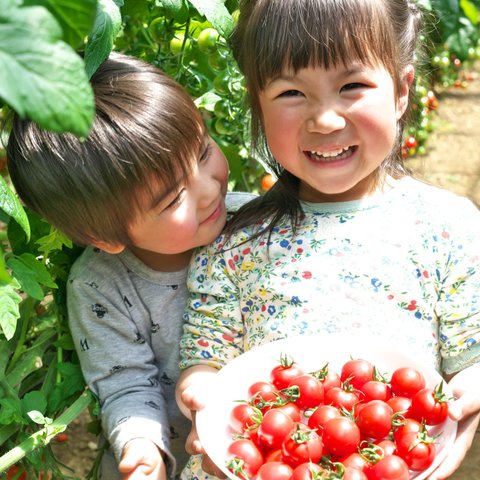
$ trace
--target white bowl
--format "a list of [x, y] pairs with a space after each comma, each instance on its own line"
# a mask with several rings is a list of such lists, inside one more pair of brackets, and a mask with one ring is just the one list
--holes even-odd
[[[363, 358], [376, 366], [380, 373], [391, 375], [396, 368], [408, 366], [416, 368], [424, 375], [427, 387], [433, 388], [441, 382], [442, 378], [433, 367], [420, 364], [417, 359], [402, 351], [396, 350], [390, 346], [372, 346], [370, 341], [363, 342], [361, 338], [349, 339], [336, 335], [313, 335], [309, 336], [296, 336], [266, 344], [248, 351], [233, 360], [218, 372], [208, 390], [206, 406], [198, 412], [196, 417], [198, 434], [203, 447], [209, 456], [228, 478], [240, 480], [225, 467], [227, 449], [232, 440], [229, 422], [231, 409], [241, 400], [246, 400], [248, 387], [257, 381], [270, 379], [270, 372], [279, 362], [281, 354], [286, 354], [292, 357], [304, 371], [317, 371], [327, 363], [333, 370], [339, 373], [343, 364], [351, 358]], [[410, 479], [425, 480], [445, 457], [456, 436], [457, 423], [448, 418], [442, 425], [427, 427], [431, 435], [441, 434], [437, 440], [437, 455], [433, 464], [424, 472], [411, 472]], [[444, 390], [447, 396], [453, 396], [446, 384]]]

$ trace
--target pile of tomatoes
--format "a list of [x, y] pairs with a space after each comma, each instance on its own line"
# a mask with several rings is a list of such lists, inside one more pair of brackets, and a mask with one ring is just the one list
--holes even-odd
[[408, 480], [411, 472], [420, 472], [430, 467], [436, 456], [435, 438], [428, 435], [427, 426], [443, 424], [448, 414], [448, 399], [443, 392], [443, 381], [434, 389], [426, 387], [424, 377], [420, 371], [411, 367], [402, 367], [395, 370], [387, 380], [369, 360], [352, 359], [343, 364], [338, 373], [327, 366], [316, 372], [304, 372], [288, 355], [282, 355], [279, 364], [272, 369], [268, 380], [259, 380], [249, 386], [245, 401], [238, 402], [229, 413], [233, 439], [227, 450], [227, 468], [240, 479], [273, 480], [305, 480], [328, 479], [359, 480]]

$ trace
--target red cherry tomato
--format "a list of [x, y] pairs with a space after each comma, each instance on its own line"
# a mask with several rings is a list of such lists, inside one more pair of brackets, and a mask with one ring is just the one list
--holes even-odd
[[389, 456], [386, 456], [368, 469], [367, 474], [369, 480], [409, 480], [410, 476], [408, 467], [405, 461], [397, 455], [393, 455]]
[[298, 423], [298, 428], [286, 438], [282, 446], [283, 460], [294, 468], [303, 463], [307, 462], [318, 463], [322, 457], [323, 451], [323, 442], [321, 437], [313, 430], [307, 430]]
[[408, 412], [409, 409], [411, 405], [411, 399], [406, 397], [399, 396], [395, 396], [387, 400], [388, 405], [391, 407], [394, 413]]
[[420, 421], [424, 420], [427, 425], [437, 425], [443, 423], [446, 419], [448, 415], [448, 406], [447, 399], [442, 390], [442, 383], [441, 385], [434, 390], [427, 388], [422, 389], [413, 396], [411, 406], [409, 412], [410, 416]]
[[405, 460], [410, 470], [417, 471], [423, 471], [431, 466], [436, 456], [436, 447], [434, 443], [434, 440], [423, 433], [410, 432], [400, 437], [397, 441], [397, 454]]
[[350, 411], [360, 400], [359, 396], [353, 391], [348, 391], [343, 388], [339, 387], [334, 387], [325, 392], [324, 403], [327, 404], [332, 405], [338, 408], [344, 408]]
[[325, 424], [322, 435], [324, 446], [327, 453], [333, 454], [339, 457], [344, 457], [356, 451], [361, 438], [360, 430], [354, 421], [346, 417], [338, 417], [330, 420]]
[[257, 447], [251, 440], [245, 439], [239, 439], [230, 444], [227, 451], [227, 468], [233, 473], [246, 480], [249, 478], [254, 477], [264, 462], [263, 455]]
[[266, 463], [259, 468], [257, 475], [256, 480], [290, 480], [293, 472], [293, 469], [288, 465], [282, 462], [275, 461]]
[[279, 396], [278, 390], [274, 386], [272, 383], [265, 381], [259, 381], [254, 383], [249, 387], [248, 392], [248, 396], [250, 400], [250, 403], [256, 406], [260, 409], [262, 409], [271, 404], [276, 402]]
[[374, 366], [369, 362], [365, 360], [361, 359], [354, 359], [346, 362], [342, 367], [340, 377], [342, 382], [348, 381], [352, 385], [354, 389], [360, 389], [368, 381], [373, 380]]
[[300, 409], [305, 410], [316, 407], [324, 402], [324, 392], [322, 383], [312, 375], [308, 374], [303, 374], [293, 379], [289, 385], [288, 389], [297, 388], [298, 390], [298, 398], [294, 401]]
[[422, 424], [416, 420], [411, 418], [405, 418], [402, 425], [399, 426], [393, 429], [393, 438], [396, 443], [404, 435], [412, 432], [417, 433], [422, 431]]
[[292, 380], [297, 377], [305, 373], [298, 366], [290, 357], [283, 355], [280, 360], [280, 365], [275, 366], [272, 370], [270, 374], [270, 378], [273, 385], [279, 390], [287, 388]]
[[391, 389], [390, 385], [384, 382], [376, 380], [370, 380], [363, 385], [359, 390], [364, 394], [363, 401], [367, 402], [371, 400], [377, 400], [388, 401], [391, 397]]
[[425, 380], [421, 372], [411, 367], [401, 367], [394, 371], [391, 378], [391, 384], [392, 392], [397, 396], [403, 396], [411, 398], [421, 389], [425, 388]]
[[331, 405], [321, 405], [313, 411], [308, 420], [308, 424], [309, 428], [314, 429], [320, 431], [324, 428], [324, 426], [330, 419], [342, 416], [341, 412], [335, 407]]
[[247, 403], [239, 403], [231, 410], [230, 415], [230, 424], [235, 431], [239, 433], [243, 433], [244, 431], [253, 426], [260, 423], [262, 419], [262, 414], [258, 409]]
[[310, 462], [304, 462], [306, 463], [299, 464], [293, 471], [292, 475], [291, 480], [314, 480], [322, 478], [323, 471], [325, 472], [324, 468], [317, 464]]
[[387, 456], [392, 455], [396, 453], [396, 443], [393, 441], [388, 439], [384, 439], [376, 442], [374, 444], [381, 448], [384, 454], [384, 456]]
[[381, 400], [372, 400], [362, 406], [357, 417], [357, 424], [364, 437], [376, 439], [382, 439], [388, 435], [392, 427], [393, 410], [387, 403]]
[[287, 402], [285, 403], [275, 407], [274, 408], [281, 411], [291, 417], [294, 422], [300, 422], [300, 421], [302, 417], [302, 412], [298, 406], [293, 402]]
[[265, 413], [262, 421], [258, 429], [258, 440], [261, 445], [269, 449], [275, 449], [280, 448], [284, 440], [290, 433], [294, 427], [294, 422], [290, 416], [278, 409], [271, 409]]

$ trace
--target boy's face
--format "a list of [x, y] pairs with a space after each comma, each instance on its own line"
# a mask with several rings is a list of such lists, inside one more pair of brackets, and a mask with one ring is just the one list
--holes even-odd
[[[153, 202], [149, 198], [149, 203], [128, 231], [133, 245], [129, 248], [148, 265], [155, 267], [159, 265], [158, 261], [165, 256], [182, 254], [190, 251], [196, 247], [205, 245], [213, 241], [220, 233], [224, 226], [226, 218], [225, 196], [227, 191], [228, 175], [228, 164], [218, 145], [211, 138], [206, 137], [205, 143], [186, 183], [180, 183], [177, 190], [166, 194], [160, 184], [158, 188], [158, 196]], [[167, 263], [169, 258], [164, 258]]]

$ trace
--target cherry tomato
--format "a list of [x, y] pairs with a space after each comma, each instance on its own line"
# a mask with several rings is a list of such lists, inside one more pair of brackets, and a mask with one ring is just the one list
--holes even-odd
[[295, 399], [295, 402], [300, 409], [305, 410], [316, 407], [324, 402], [324, 392], [322, 383], [312, 375], [308, 374], [304, 374], [294, 378], [289, 384], [288, 389], [298, 389], [298, 398]]
[[291, 480], [314, 480], [322, 478], [322, 475], [325, 469], [319, 465], [315, 463], [310, 462], [306, 462], [298, 465], [293, 471], [292, 475]]
[[16, 480], [26, 480], [26, 472], [22, 469], [21, 471], [20, 469], [17, 465], [13, 465], [7, 469], [7, 480], [15, 479]]
[[391, 378], [391, 384], [392, 392], [397, 396], [403, 396], [411, 398], [421, 389], [425, 388], [425, 380], [421, 372], [411, 367], [401, 367], [394, 371]]
[[344, 473], [342, 477], [342, 480], [368, 480], [368, 478], [366, 474], [362, 471], [351, 467], [346, 467]]
[[282, 462], [283, 460], [283, 456], [282, 451], [281, 449], [277, 449], [275, 450], [271, 450], [265, 454], [265, 463], [270, 462]]
[[304, 373], [298, 366], [290, 357], [282, 355], [280, 361], [280, 365], [275, 366], [272, 370], [270, 374], [270, 378], [273, 385], [279, 390], [287, 388], [292, 380], [297, 377]]
[[405, 460], [410, 470], [417, 471], [423, 471], [431, 466], [436, 456], [436, 448], [432, 438], [430, 438], [424, 433], [420, 433], [410, 432], [400, 437], [397, 442], [397, 454]]
[[197, 39], [198, 48], [205, 53], [210, 53], [214, 52], [217, 48], [218, 38], [219, 40], [219, 35], [218, 31], [213, 28], [206, 28], [200, 33]]
[[398, 396], [394, 396], [387, 400], [388, 405], [391, 407], [394, 413], [408, 412], [409, 409], [411, 405], [411, 399], [406, 397]]
[[280, 410], [284, 413], [291, 417], [294, 422], [300, 422], [300, 421], [302, 417], [302, 413], [299, 407], [293, 402], [287, 402], [283, 404], [275, 407], [273, 408]]
[[427, 425], [437, 425], [443, 423], [446, 419], [448, 415], [448, 406], [447, 399], [442, 390], [442, 383], [434, 390], [427, 388], [422, 389], [413, 396], [411, 406], [409, 413], [411, 417], [420, 421], [424, 420]]
[[374, 366], [369, 362], [365, 360], [361, 359], [354, 359], [346, 362], [342, 367], [340, 377], [342, 382], [348, 381], [352, 385], [354, 389], [359, 389], [368, 381], [373, 380]]
[[405, 461], [397, 455], [392, 455], [390, 456], [386, 456], [368, 469], [367, 474], [369, 480], [409, 480], [409, 470]]
[[347, 456], [340, 459], [340, 461], [344, 467], [348, 468], [347, 467], [362, 471], [367, 467], [368, 463], [367, 458], [362, 455], [358, 452], [353, 452]]
[[417, 147], [418, 143], [415, 137], [413, 136], [409, 136], [405, 141], [405, 146], [409, 149], [414, 149]]
[[242, 433], [249, 428], [259, 424], [262, 419], [262, 414], [258, 409], [251, 405], [247, 403], [239, 403], [231, 410], [230, 415], [230, 424], [235, 432]]
[[301, 424], [298, 424], [297, 430], [290, 434], [285, 440], [282, 446], [283, 460], [294, 468], [300, 464], [306, 462], [318, 463], [322, 456], [323, 452], [323, 442], [321, 437], [313, 430], [307, 430], [302, 427]]
[[350, 411], [360, 400], [359, 396], [353, 391], [348, 391], [341, 387], [331, 387], [325, 394], [324, 399], [324, 403], [327, 404], [332, 405], [338, 408], [344, 408]]
[[250, 403], [260, 409], [264, 408], [270, 404], [276, 402], [279, 396], [278, 392], [272, 383], [264, 381], [259, 381], [254, 383], [249, 387], [248, 392], [248, 396], [250, 399]]
[[256, 480], [290, 480], [293, 472], [293, 469], [288, 465], [282, 462], [274, 461], [276, 462], [268, 462], [261, 466], [257, 473]]
[[257, 447], [251, 440], [245, 439], [240, 439], [232, 442], [227, 449], [227, 460], [228, 458], [227, 468], [233, 473], [246, 480], [255, 476], [257, 472], [264, 462], [263, 455]]
[[276, 182], [275, 178], [271, 174], [267, 174], [262, 177], [261, 184], [262, 190], [265, 192], [269, 190]]
[[275, 449], [280, 447], [285, 439], [290, 433], [294, 427], [294, 422], [290, 416], [278, 409], [271, 409], [265, 413], [262, 421], [258, 429], [258, 440], [261, 445], [270, 449]]
[[396, 443], [393, 441], [388, 439], [384, 439], [376, 442], [374, 444], [381, 448], [384, 454], [384, 456], [387, 456], [392, 455], [396, 453]]
[[334, 371], [330, 369], [328, 369], [324, 376], [320, 378], [323, 384], [324, 388], [324, 392], [326, 392], [330, 389], [334, 387], [339, 387], [341, 386], [341, 382], [340, 375]]
[[310, 416], [308, 420], [308, 424], [309, 428], [314, 429], [320, 431], [323, 429], [326, 422], [333, 418], [337, 417], [341, 417], [342, 415], [339, 409], [331, 405], [321, 405], [316, 408]]
[[367, 402], [371, 400], [381, 400], [385, 402], [391, 398], [391, 389], [390, 385], [384, 382], [376, 380], [370, 380], [363, 385], [359, 390], [364, 394], [363, 401]]
[[324, 446], [327, 453], [333, 454], [339, 457], [344, 457], [356, 451], [361, 438], [361, 434], [359, 429], [355, 422], [346, 417], [338, 417], [330, 420], [325, 424], [322, 435]]
[[403, 424], [393, 429], [393, 438], [396, 443], [404, 435], [412, 432], [417, 433], [422, 431], [422, 424], [416, 420], [411, 418], [405, 418]]
[[381, 400], [371, 400], [371, 401], [363, 405], [357, 416], [357, 424], [361, 432], [365, 437], [377, 439], [382, 439], [388, 435], [392, 427], [393, 410], [387, 403]]

